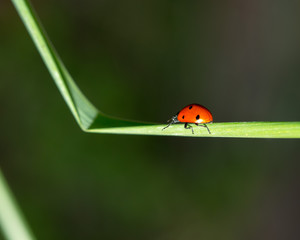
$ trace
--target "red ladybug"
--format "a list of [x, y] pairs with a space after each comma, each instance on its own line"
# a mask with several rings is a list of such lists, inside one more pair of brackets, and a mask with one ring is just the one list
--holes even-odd
[[[208, 109], [201, 105], [197, 104], [190, 104], [185, 107], [169, 120], [168, 119], [169, 124], [165, 127], [161, 130], [163, 130], [173, 124], [178, 123], [185, 123], [184, 127], [187, 129], [192, 129], [192, 133], [194, 134], [193, 127], [187, 124], [192, 123], [193, 123], [198, 126], [205, 127], [210, 135], [211, 133], [209, 129], [206, 124], [206, 123], [210, 123], [214, 120], [211, 113]], [[200, 124], [202, 125], [197, 125]]]

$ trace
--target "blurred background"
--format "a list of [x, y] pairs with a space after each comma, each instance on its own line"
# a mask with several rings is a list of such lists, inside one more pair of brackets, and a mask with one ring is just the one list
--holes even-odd
[[[300, 163], [299, 140], [241, 139], [214, 139], [86, 134], [80, 130], [59, 93], [13, 6], [10, 1], [0, 1], [0, 106], [1, 112], [0, 165], [37, 239], [130, 239], [173, 240], [202, 239], [299, 239], [300, 201], [299, 177]], [[80, 88], [97, 107], [107, 114], [131, 119], [163, 123], [187, 104], [197, 102], [209, 108], [213, 114], [215, 122], [232, 121], [299, 121], [300, 55], [300, 1], [225, 1], [211, 2], [172, 0], [157, 0], [45, 1], [33, 0], [33, 5], [58, 52]]]

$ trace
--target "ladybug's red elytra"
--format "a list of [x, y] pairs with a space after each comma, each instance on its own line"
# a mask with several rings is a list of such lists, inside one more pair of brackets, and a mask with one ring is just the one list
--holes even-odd
[[167, 126], [162, 129], [163, 130], [169, 127], [170, 125], [178, 123], [185, 123], [184, 128], [189, 129], [191, 129], [193, 134], [194, 134], [194, 132], [193, 127], [189, 125], [189, 123], [193, 123], [198, 126], [205, 127], [210, 135], [211, 133], [209, 129], [206, 124], [206, 123], [210, 123], [214, 120], [211, 113], [208, 109], [201, 105], [197, 104], [190, 104], [185, 107], [169, 120], [167, 121], [169, 122]]

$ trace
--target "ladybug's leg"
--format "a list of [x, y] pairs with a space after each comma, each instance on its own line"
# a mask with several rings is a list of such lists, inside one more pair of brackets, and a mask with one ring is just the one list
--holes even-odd
[[207, 129], [209, 134], [211, 134], [210, 130], [209, 129], [206, 124], [203, 124], [206, 129]]
[[209, 134], [211, 134], [210, 130], [209, 129], [206, 124], [200, 125], [197, 124], [199, 123], [195, 123], [197, 126], [204, 127], [207, 129]]
[[189, 125], [187, 124], [189, 123], [185, 123], [184, 128], [187, 129], [191, 129], [192, 130], [192, 134], [194, 134], [193, 127]]

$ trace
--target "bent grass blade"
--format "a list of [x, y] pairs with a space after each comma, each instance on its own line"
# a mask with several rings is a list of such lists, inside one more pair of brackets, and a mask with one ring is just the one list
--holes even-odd
[[[12, 1], [40, 54], [72, 114], [83, 131], [94, 133], [125, 134], [146, 135], [175, 136], [198, 137], [217, 137], [262, 138], [300, 138], [300, 122], [247, 122], [225, 123], [215, 123], [208, 125], [212, 134], [208, 134], [206, 129], [194, 127], [195, 133], [194, 135], [180, 124], [171, 126], [163, 131], [162, 128], [166, 125], [161, 125], [145, 123], [114, 118], [106, 115], [99, 111], [84, 95], [77, 86], [53, 47], [43, 31], [36, 16], [27, 0], [12, 0]], [[22, 215], [19, 210], [0, 170], [0, 225], [7, 239], [16, 240], [23, 239], [30, 240], [34, 238]]]
[[21, 18], [56, 84], [73, 115], [82, 130], [93, 133], [131, 134], [146, 135], [176, 136], [197, 137], [220, 137], [261, 138], [300, 138], [300, 122], [246, 122], [224, 123], [214, 123], [209, 126], [212, 134], [208, 134], [205, 129], [195, 128], [195, 134], [191, 134], [191, 132], [179, 125], [173, 125], [161, 132], [163, 126], [159, 125], [119, 119], [106, 115], [99, 111], [80, 90], [76, 84], [60, 59], [54, 48], [51, 44], [37, 19], [37, 17], [29, 4], [26, 0], [12, 0]]

